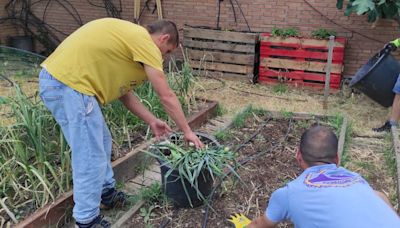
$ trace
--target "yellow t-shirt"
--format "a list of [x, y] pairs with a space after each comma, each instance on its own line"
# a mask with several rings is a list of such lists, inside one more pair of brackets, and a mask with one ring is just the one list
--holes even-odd
[[147, 80], [143, 65], [145, 64], [162, 71], [162, 56], [160, 50], [153, 41], [148, 31], [144, 28], [131, 22], [112, 18], [105, 18], [92, 21], [79, 28], [63, 41], [57, 48], [41, 65], [54, 77], [68, 86], [84, 94], [91, 95], [95, 95], [99, 102], [104, 105], [120, 97]]

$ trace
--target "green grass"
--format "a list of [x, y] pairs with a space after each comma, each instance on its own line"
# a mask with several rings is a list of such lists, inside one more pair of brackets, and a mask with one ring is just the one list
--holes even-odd
[[294, 115], [294, 113], [290, 111], [288, 111], [285, 109], [284, 109], [280, 111], [281, 115], [286, 119], [289, 119], [293, 117]]
[[233, 118], [232, 122], [233, 128], [238, 129], [243, 127], [247, 118], [252, 115], [263, 115], [267, 112], [265, 110], [261, 109], [255, 108], [250, 105], [251, 106], [247, 106], [243, 111], [239, 113]]
[[216, 113], [217, 116], [222, 116], [227, 113], [227, 111], [222, 105], [218, 104], [217, 106]]
[[392, 141], [391, 134], [387, 134], [385, 138], [385, 141], [388, 142], [389, 145], [391, 145], [390, 147], [386, 147], [382, 152], [384, 156], [385, 162], [390, 175], [396, 179], [397, 177], [397, 167], [395, 151], [392, 145]]
[[224, 141], [228, 140], [232, 137], [230, 133], [228, 131], [224, 131], [221, 130], [217, 131], [215, 134], [214, 132], [214, 137], [219, 141]]
[[286, 84], [282, 83], [277, 83], [279, 84], [274, 85], [272, 89], [272, 91], [276, 94], [280, 95], [285, 94], [288, 90], [288, 86]]

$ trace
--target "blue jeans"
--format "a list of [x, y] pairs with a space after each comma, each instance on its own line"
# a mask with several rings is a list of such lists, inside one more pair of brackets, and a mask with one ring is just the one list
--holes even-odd
[[95, 97], [86, 95], [76, 91], [54, 78], [43, 68], [39, 74], [40, 96], [45, 105], [51, 112], [59, 125], [60, 125], [67, 142], [71, 148], [72, 154], [73, 195], [75, 204], [73, 210], [73, 216], [77, 222], [84, 223], [90, 222], [99, 215], [100, 211], [99, 207], [100, 205], [102, 192], [115, 186], [115, 182], [111, 165], [111, 151], [112, 141], [110, 132], [105, 122], [99, 105]]
[[395, 94], [400, 94], [400, 75], [399, 75], [395, 84], [395, 85], [392, 90]]

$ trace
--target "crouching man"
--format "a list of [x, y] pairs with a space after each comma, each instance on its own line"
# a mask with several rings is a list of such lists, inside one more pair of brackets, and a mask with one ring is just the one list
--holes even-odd
[[299, 164], [304, 171], [300, 176], [283, 187], [275, 191], [270, 198], [269, 203], [264, 215], [252, 221], [248, 220], [244, 227], [249, 228], [265, 228], [274, 227], [280, 222], [288, 220], [294, 223], [295, 227], [312, 228], [310, 227], [333, 228], [367, 228], [371, 227], [400, 228], [400, 219], [391, 206], [385, 195], [372, 189], [370, 185], [358, 174], [338, 166], [339, 159], [337, 154], [338, 146], [338, 140], [335, 134], [329, 128], [321, 126], [314, 126], [304, 132], [301, 138], [300, 146], [297, 152], [296, 158]]

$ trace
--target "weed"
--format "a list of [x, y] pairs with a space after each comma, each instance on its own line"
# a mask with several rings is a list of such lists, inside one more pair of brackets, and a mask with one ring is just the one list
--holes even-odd
[[230, 139], [231, 138], [231, 134], [230, 136], [229, 132], [221, 130], [217, 131], [215, 134], [214, 132], [214, 137], [219, 141], [225, 141]]
[[227, 110], [219, 104], [218, 103], [216, 110], [216, 115], [219, 116], [223, 116], [226, 112], [227, 114]]
[[284, 109], [280, 111], [282, 116], [284, 117], [282, 118], [288, 119], [292, 118], [294, 114], [294, 113], [290, 111], [288, 111], [285, 109]]
[[146, 227], [152, 227], [149, 223], [150, 218], [153, 216], [152, 210], [153, 211], [155, 207], [152, 205], [147, 208], [144, 207], [140, 208], [140, 216], [143, 217], [144, 222], [146, 225]]
[[149, 186], [141, 188], [139, 193], [139, 197], [144, 201], [148, 203], [161, 202], [165, 199], [165, 196], [162, 190], [161, 184], [157, 182], [155, 182]]
[[344, 119], [342, 115], [338, 114], [336, 114], [336, 115], [328, 119], [328, 123], [327, 124], [335, 129], [335, 132], [337, 136], [339, 136], [343, 122]]
[[296, 122], [296, 127], [299, 129], [308, 129], [310, 127], [311, 123], [310, 121], [304, 120], [300, 120]]
[[280, 95], [285, 94], [288, 90], [288, 88], [286, 84], [282, 83], [277, 83], [279, 84], [274, 85], [272, 89], [275, 94], [279, 94]]

